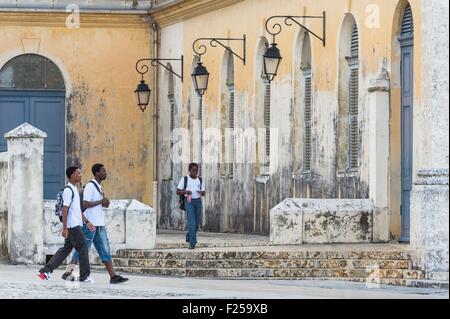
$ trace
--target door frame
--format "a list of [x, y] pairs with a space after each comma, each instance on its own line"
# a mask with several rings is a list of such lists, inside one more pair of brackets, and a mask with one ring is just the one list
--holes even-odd
[[404, 226], [405, 219], [403, 203], [403, 180], [404, 154], [403, 150], [404, 142], [403, 138], [404, 134], [404, 119], [403, 115], [404, 95], [403, 96], [404, 88], [404, 64], [403, 57], [405, 48], [411, 49], [411, 59], [410, 61], [412, 65], [411, 76], [411, 90], [410, 121], [411, 155], [410, 161], [411, 163], [411, 184], [413, 179], [414, 155], [413, 149], [414, 145], [414, 74], [414, 37], [400, 38], [400, 108], [401, 124], [400, 122], [401, 145], [400, 143], [401, 151], [401, 197], [401, 207], [400, 211], [401, 215], [401, 227], [400, 242], [410, 242], [411, 216], [411, 204], [409, 200], [407, 220], [408, 218], [408, 226], [406, 230]]
[[[68, 126], [67, 115], [67, 105], [66, 90], [28, 90], [24, 89], [19, 90], [9, 89], [0, 89], [0, 97], [4, 96], [21, 97], [25, 96], [42, 97], [47, 97], [50, 95], [53, 97], [64, 97], [64, 149], [63, 153], [64, 161], [64, 172], [67, 166], [67, 130]], [[64, 174], [64, 185], [66, 179], [65, 174]]]

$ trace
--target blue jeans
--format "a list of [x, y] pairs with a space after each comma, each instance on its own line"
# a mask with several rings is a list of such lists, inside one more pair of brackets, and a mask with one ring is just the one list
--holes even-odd
[[[110, 248], [109, 241], [107, 235], [106, 228], [103, 226], [95, 226], [96, 230], [92, 233], [85, 224], [82, 229], [84, 234], [86, 238], [86, 244], [88, 251], [93, 244], [99, 255], [99, 256], [103, 263], [112, 262], [112, 257], [110, 252]], [[76, 250], [72, 256], [71, 264], [76, 264], [79, 259], [79, 255]]]
[[197, 237], [196, 233], [201, 222], [202, 214], [202, 199], [193, 199], [190, 204], [186, 199], [185, 204], [187, 216], [188, 230], [187, 238], [191, 246], [195, 246], [197, 243]]

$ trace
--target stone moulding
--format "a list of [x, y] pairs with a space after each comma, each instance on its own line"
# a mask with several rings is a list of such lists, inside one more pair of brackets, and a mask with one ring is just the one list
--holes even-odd
[[[80, 25], [82, 28], [87, 27], [97, 28], [104, 27], [109, 27], [113, 28], [117, 27], [124, 28], [148, 28], [150, 17], [146, 14], [101, 13], [80, 12]], [[13, 25], [14, 26], [35, 26], [58, 27], [66, 27], [66, 22], [69, 13], [63, 12], [38, 12], [16, 11], [0, 11], [0, 24], [3, 26]]]
[[417, 178], [415, 182], [413, 183], [416, 185], [449, 185], [449, 169], [447, 168], [432, 168], [428, 169], [418, 169], [417, 172]]
[[157, 5], [152, 9], [149, 12], [155, 22], [159, 24], [160, 27], [165, 27], [199, 15], [214, 11], [239, 2], [244, 0], [224, 0], [220, 1], [214, 0], [192, 0], [182, 1], [176, 0], [174, 1], [164, 1], [159, 5]]
[[4, 136], [6, 139], [13, 138], [46, 138], [47, 134], [44, 132], [34, 127], [28, 123], [24, 122], [26, 123], [24, 123], [18, 127], [6, 133]]

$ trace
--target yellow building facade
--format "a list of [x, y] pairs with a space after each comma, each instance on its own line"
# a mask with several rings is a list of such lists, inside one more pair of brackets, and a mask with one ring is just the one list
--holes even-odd
[[[429, 62], [435, 45], [447, 41], [431, 37], [431, 19], [445, 6], [442, 2], [394, 0], [390, 1], [340, 0], [271, 1], [245, 0], [237, 1], [164, 1], [149, 11], [158, 28], [159, 44], [155, 56], [163, 58], [185, 56], [183, 83], [162, 69], [159, 74], [157, 111], [160, 121], [158, 144], [162, 160], [158, 161], [158, 207], [160, 227], [182, 229], [186, 218], [177, 208], [177, 200], [174, 191], [182, 175], [187, 173], [187, 162], [194, 161], [203, 162], [201, 169], [209, 194], [206, 198], [203, 225], [205, 230], [216, 231], [266, 234], [270, 232], [270, 209], [289, 197], [316, 198], [371, 198], [375, 203], [373, 241], [409, 240], [410, 234], [421, 227], [418, 223], [411, 225], [410, 220], [416, 218], [411, 210], [413, 188], [422, 168], [431, 167], [448, 169], [448, 144], [442, 129], [448, 126], [448, 117], [444, 116], [436, 134], [427, 130], [426, 113], [433, 89], [430, 81]], [[246, 64], [219, 46], [212, 47], [208, 41], [200, 42], [208, 48], [201, 60], [210, 73], [209, 85], [200, 105], [190, 77], [199, 59], [192, 45], [198, 38], [240, 38], [246, 37]], [[274, 40], [266, 28], [266, 20], [272, 16], [321, 16], [326, 13], [325, 30], [322, 19], [298, 18], [299, 22], [321, 37], [325, 33], [326, 44], [295, 24], [288, 27], [283, 19], [276, 20], [283, 29], [275, 39], [283, 58], [276, 77], [268, 89], [263, 76], [263, 55]], [[233, 128], [276, 129], [240, 149], [236, 144], [227, 150], [224, 135], [217, 141], [204, 136], [201, 144], [196, 138], [196, 121], [204, 135], [207, 130], [230, 128], [230, 117]], [[309, 64], [309, 112], [305, 114], [305, 67]], [[176, 165], [170, 161], [180, 149], [170, 153], [174, 144], [182, 145], [183, 160]], [[244, 55], [241, 41], [223, 41], [238, 55]], [[189, 139], [179, 134], [171, 135], [169, 127], [186, 128]], [[257, 155], [264, 149], [270, 148], [270, 160], [261, 162]], [[244, 152], [247, 158], [257, 159], [239, 163], [236, 158]], [[230, 116], [230, 91], [233, 95], [233, 110]], [[233, 153], [230, 171], [227, 152]], [[441, 143], [428, 143], [439, 135]], [[446, 85], [443, 74], [440, 83]], [[171, 65], [175, 71], [180, 67]]]
[[[105, 192], [109, 198], [135, 198], [152, 205], [153, 184], [147, 181], [153, 181], [152, 118], [144, 115], [136, 108], [134, 92], [139, 78], [135, 70], [135, 64], [138, 59], [149, 56], [151, 51], [151, 39], [149, 19], [144, 10], [139, 13], [104, 11], [80, 13], [77, 17], [74, 11], [55, 10], [38, 8], [33, 13], [27, 8], [17, 10], [8, 8], [0, 10], [0, 68], [4, 70], [7, 78], [7, 67], [19, 57], [41, 57], [59, 70], [64, 82], [60, 87], [64, 92], [63, 116], [55, 119], [64, 122], [65, 162], [57, 167], [64, 178], [64, 166], [81, 165], [84, 185], [92, 178], [91, 168], [94, 163], [100, 162], [105, 164], [109, 175], [105, 188]], [[2, 116], [5, 121], [9, 111], [7, 101], [8, 97], [4, 97], [4, 106]], [[3, 88], [3, 93], [10, 92], [17, 94], [19, 90], [14, 86]], [[12, 123], [2, 123], [10, 130]], [[32, 117], [31, 121], [43, 121]], [[19, 73], [20, 64], [14, 72]], [[50, 200], [57, 197], [48, 195]]]

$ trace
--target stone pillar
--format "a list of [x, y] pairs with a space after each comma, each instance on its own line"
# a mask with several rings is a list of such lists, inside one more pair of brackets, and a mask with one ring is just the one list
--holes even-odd
[[375, 80], [374, 79], [368, 89], [369, 129], [369, 197], [373, 200], [375, 207], [373, 218], [373, 242], [386, 242], [390, 239], [389, 233], [390, 215], [388, 201], [388, 193], [389, 187], [388, 183], [389, 157], [389, 147], [390, 135], [389, 130], [390, 108], [390, 85], [388, 73], [384, 68]]
[[430, 273], [435, 272], [449, 272], [449, 188], [448, 184], [449, 174], [449, 82], [448, 78], [449, 58], [449, 40], [448, 36], [449, 28], [449, 2], [444, 0], [422, 0], [421, 16], [414, 19], [422, 21], [421, 28], [416, 31], [422, 33], [420, 45], [422, 54], [419, 58], [421, 73], [420, 82], [414, 82], [421, 87], [422, 99], [414, 99], [414, 173], [413, 186], [411, 194], [411, 246], [416, 252], [418, 266]]
[[422, 169], [417, 172], [417, 178], [413, 185], [411, 204], [411, 245], [415, 253], [417, 265], [428, 272], [449, 272], [449, 169]]
[[9, 191], [8, 216], [8, 250], [10, 261], [13, 263], [35, 264], [44, 262], [43, 247], [43, 168], [44, 140], [48, 135], [27, 123], [25, 123], [5, 134], [8, 150], [8, 169]]

